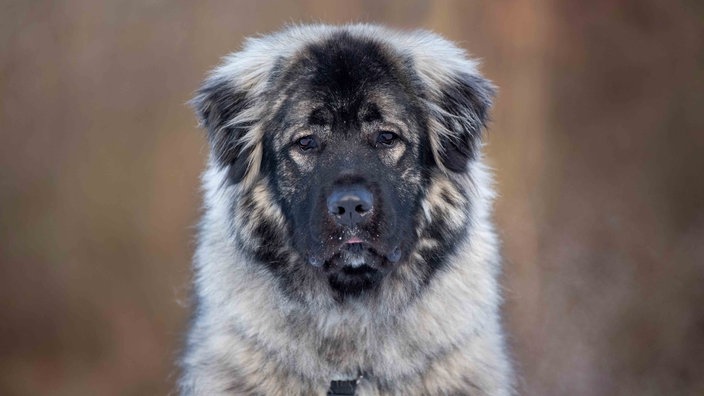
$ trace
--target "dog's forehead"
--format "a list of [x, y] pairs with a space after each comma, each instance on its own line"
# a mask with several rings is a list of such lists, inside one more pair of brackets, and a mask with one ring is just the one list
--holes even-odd
[[342, 107], [361, 100], [371, 91], [384, 91], [388, 93], [401, 88], [404, 73], [401, 72], [402, 65], [399, 55], [394, 53], [391, 47], [381, 42], [365, 37], [357, 37], [345, 32], [339, 32], [322, 41], [308, 43], [292, 58], [282, 74], [282, 86], [296, 85], [300, 90], [302, 85], [306, 87], [305, 91], [318, 99], [323, 100], [331, 107]]
[[354, 99], [369, 88], [369, 85], [391, 83], [398, 75], [398, 66], [383, 45], [370, 39], [354, 37], [343, 32], [334, 35], [329, 39], [322, 42], [307, 45], [298, 61], [306, 71], [307, 80], [311, 89], [330, 94], [330, 99], [342, 101]]
[[287, 120], [286, 124], [293, 128], [313, 124], [323, 125], [332, 123], [334, 119], [340, 121], [349, 120], [363, 122], [381, 121], [402, 124], [406, 124], [412, 114], [413, 100], [408, 81], [412, 78], [412, 72], [398, 54], [391, 53], [392, 49], [384, 43], [368, 38], [355, 37], [345, 32], [340, 32], [323, 41], [311, 43], [302, 48], [286, 66], [280, 65], [279, 80], [274, 91], [278, 92], [280, 117]]

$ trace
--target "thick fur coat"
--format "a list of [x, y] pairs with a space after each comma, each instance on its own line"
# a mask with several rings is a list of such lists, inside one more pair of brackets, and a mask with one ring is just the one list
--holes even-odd
[[441, 37], [427, 31], [399, 32], [372, 25], [325, 26], [294, 26], [274, 34], [248, 40], [242, 50], [227, 57], [205, 82], [192, 102], [210, 142], [211, 154], [203, 177], [204, 209], [194, 263], [194, 314], [181, 364], [180, 393], [186, 395], [324, 395], [333, 380], [358, 379], [356, 395], [512, 395], [512, 373], [501, 328], [498, 242], [490, 219], [493, 195], [491, 178], [482, 161], [481, 138], [494, 90], [463, 51]]

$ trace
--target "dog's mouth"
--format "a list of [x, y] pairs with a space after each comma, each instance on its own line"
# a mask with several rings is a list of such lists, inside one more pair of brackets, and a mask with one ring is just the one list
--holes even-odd
[[346, 268], [370, 267], [380, 269], [396, 263], [401, 259], [402, 251], [398, 245], [386, 246], [383, 244], [370, 242], [362, 237], [354, 235], [338, 239], [344, 242], [328, 247], [329, 248], [311, 249], [307, 257], [308, 262], [311, 266], [322, 268], [327, 271], [331, 271]]
[[310, 254], [308, 258], [309, 264], [320, 269], [327, 277], [331, 287], [344, 295], [357, 295], [367, 290], [371, 289], [381, 281], [385, 275], [389, 273], [401, 256], [401, 250], [397, 247], [388, 248], [382, 244], [370, 242], [361, 236], [349, 236], [342, 239], [342, 243], [338, 244], [326, 253]]
[[381, 254], [371, 245], [360, 239], [352, 239], [343, 244], [336, 253], [331, 256], [327, 263], [329, 270], [337, 270], [335, 269], [350, 270], [365, 267], [370, 267], [374, 268], [383, 265]]

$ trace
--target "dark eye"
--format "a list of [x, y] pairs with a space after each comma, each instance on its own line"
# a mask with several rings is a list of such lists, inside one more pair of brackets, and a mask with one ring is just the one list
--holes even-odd
[[299, 147], [302, 151], [307, 151], [312, 150], [318, 148], [318, 143], [315, 137], [313, 136], [305, 136], [297, 140], [297, 143]]
[[398, 135], [392, 132], [386, 131], [382, 131], [378, 133], [376, 141], [377, 144], [380, 145], [387, 147], [391, 147], [395, 145], [398, 139]]

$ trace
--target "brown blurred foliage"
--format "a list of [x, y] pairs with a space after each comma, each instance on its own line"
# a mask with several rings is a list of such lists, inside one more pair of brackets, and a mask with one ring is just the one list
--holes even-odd
[[503, 235], [505, 258], [506, 320], [524, 395], [704, 395], [704, 65], [704, 5], [696, 0], [492, 1], [258, 1], [4, 1], [0, 5], [0, 395], [166, 395], [172, 388], [175, 360], [186, 324], [190, 257], [199, 204], [198, 177], [208, 149], [186, 102], [218, 58], [239, 47], [244, 36], [276, 30], [289, 21], [375, 21], [403, 28], [426, 27], [449, 37], [483, 59], [485, 73], [500, 87], [489, 135], [488, 156], [498, 178], [497, 220]]

